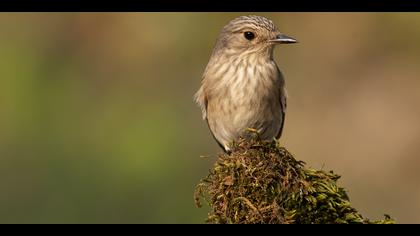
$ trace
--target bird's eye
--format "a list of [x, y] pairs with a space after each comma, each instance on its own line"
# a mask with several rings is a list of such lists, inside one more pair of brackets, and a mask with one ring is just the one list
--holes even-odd
[[244, 33], [244, 37], [248, 40], [250, 41], [254, 39], [255, 37], [254, 33], [249, 31], [247, 31]]

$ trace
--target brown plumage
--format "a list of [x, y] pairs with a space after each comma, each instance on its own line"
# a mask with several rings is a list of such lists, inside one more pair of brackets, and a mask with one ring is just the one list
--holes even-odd
[[195, 100], [201, 108], [203, 117], [207, 122], [212, 134], [219, 144], [225, 151], [229, 151], [229, 144], [241, 136], [246, 136], [245, 131], [249, 128], [257, 130], [263, 140], [269, 140], [281, 137], [285, 117], [286, 105], [286, 93], [284, 79], [273, 58], [274, 45], [281, 43], [296, 43], [295, 39], [281, 34], [272, 21], [260, 16], [241, 16], [229, 22], [221, 31], [212, 54], [204, 73], [200, 89], [195, 95]]

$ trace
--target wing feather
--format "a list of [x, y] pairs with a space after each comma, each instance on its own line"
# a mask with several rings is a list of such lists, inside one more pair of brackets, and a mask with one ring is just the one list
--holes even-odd
[[283, 87], [280, 93], [280, 97], [281, 111], [282, 118], [280, 128], [278, 133], [276, 137], [276, 139], [279, 139], [281, 137], [285, 121], [285, 116], [287, 105], [287, 92], [285, 88]]

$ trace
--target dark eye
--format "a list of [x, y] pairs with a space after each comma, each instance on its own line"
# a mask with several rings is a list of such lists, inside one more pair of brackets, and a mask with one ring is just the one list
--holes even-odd
[[251, 41], [252, 40], [256, 37], [255, 36], [253, 32], [248, 31], [244, 33], [244, 36], [246, 39]]

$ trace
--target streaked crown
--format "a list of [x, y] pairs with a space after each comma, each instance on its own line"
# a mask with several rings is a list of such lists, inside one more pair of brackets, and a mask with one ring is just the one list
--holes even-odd
[[264, 17], [260, 16], [251, 15], [249, 16], [241, 16], [234, 19], [229, 22], [223, 29], [224, 32], [238, 32], [242, 31], [246, 29], [251, 29], [256, 31], [259, 30], [266, 30], [270, 32], [276, 32], [277, 28], [276, 27], [272, 21]]
[[219, 36], [214, 50], [213, 55], [217, 56], [226, 55], [230, 57], [233, 56], [256, 54], [266, 57], [272, 57], [272, 54], [276, 38], [280, 33], [274, 23], [270, 20], [261, 16], [249, 15], [251, 16], [241, 16], [234, 19], [224, 26]]

